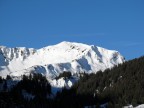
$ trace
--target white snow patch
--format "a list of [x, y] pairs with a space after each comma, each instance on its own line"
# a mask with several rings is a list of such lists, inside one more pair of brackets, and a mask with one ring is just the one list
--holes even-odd
[[[110, 50], [92, 45], [88, 45], [80, 43], [71, 42], [66, 42], [66, 41], [59, 43], [59, 44], [46, 47], [39, 49], [27, 48], [23, 47], [9, 48], [4, 46], [0, 46], [0, 76], [4, 77], [5, 78], [7, 74], [19, 78], [22, 74], [28, 75], [32, 72], [41, 73], [47, 77], [47, 78], [52, 80], [61, 73], [65, 71], [69, 71], [73, 74], [74, 74], [82, 72], [90, 73], [94, 72], [95, 73], [100, 70], [104, 71], [104, 70], [108, 68], [112, 68], [114, 66], [124, 62], [124, 58], [119, 52], [114, 50]], [[73, 81], [69, 80], [59, 79], [58, 81], [54, 80], [52, 81], [52, 85], [56, 87], [61, 87], [65, 86], [67, 87], [71, 87], [73, 83]]]
[[139, 105], [135, 107], [133, 107], [133, 105], [124, 106], [123, 108], [144, 108], [144, 104], [140, 104], [142, 105]]

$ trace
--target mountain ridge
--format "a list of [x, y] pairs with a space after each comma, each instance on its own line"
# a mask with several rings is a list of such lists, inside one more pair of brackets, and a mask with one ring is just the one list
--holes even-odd
[[0, 76], [4, 76], [5, 77], [9, 74], [13, 76], [19, 76], [32, 71], [35, 71], [43, 74], [50, 78], [53, 78], [58, 75], [64, 71], [70, 71], [74, 73], [85, 72], [89, 73], [94, 72], [96, 72], [100, 70], [105, 70], [106, 68], [110, 68], [114, 66], [124, 62], [125, 61], [123, 56], [117, 51], [113, 50], [109, 50], [104, 48], [93, 45], [89, 45], [80, 43], [63, 41], [55, 45], [52, 45], [38, 49], [22, 47], [9, 48], [5, 46], [0, 46], [0, 71]]

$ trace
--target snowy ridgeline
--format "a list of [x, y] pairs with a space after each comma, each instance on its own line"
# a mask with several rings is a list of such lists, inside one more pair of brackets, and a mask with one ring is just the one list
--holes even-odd
[[46, 76], [52, 85], [58, 87], [58, 88], [64, 86], [71, 87], [73, 83], [77, 78], [74, 80], [71, 79], [67, 81], [63, 79], [56, 80], [52, 80], [56, 77], [61, 73], [65, 71], [70, 72], [72, 72], [72, 76], [74, 74], [82, 73], [80, 72], [90, 73], [94, 72], [95, 73], [100, 70], [104, 71], [105, 69], [110, 68], [114, 66], [124, 62], [124, 58], [118, 51], [110, 50], [92, 45], [88, 45], [80, 43], [68, 42], [62, 42], [58, 44], [46, 47], [37, 50], [32, 48], [19, 47], [13, 48], [9, 48], [4, 46], [0, 46], [0, 76], [5, 77], [8, 75], [19, 78], [22, 74], [28, 75], [31, 73], [40, 73]]
[[144, 104], [142, 104], [136, 107], [131, 106], [133, 105], [124, 106], [123, 108], [144, 108]]
[[[142, 104], [136, 107], [131, 106], [133, 105], [124, 106], [123, 108], [144, 108], [144, 104]], [[99, 106], [101, 107], [99, 108], [107, 108], [107, 104], [103, 104]], [[94, 106], [85, 106], [85, 108], [96, 108], [95, 104]]]
[[5, 76], [8, 74], [15, 76], [19, 76], [26, 73], [30, 71], [34, 71], [42, 73], [50, 77], [58, 74], [64, 71], [69, 71], [77, 73], [78, 72], [96, 72], [99, 70], [105, 70], [106, 68], [110, 68], [117, 64], [122, 63], [124, 62], [124, 58], [121, 56], [119, 52], [112, 50], [108, 50], [100, 47], [78, 43], [66, 42], [62, 42], [56, 45], [50, 46], [40, 49], [36, 50], [36, 49], [20, 47], [14, 48], [9, 48], [2, 46], [0, 48], [0, 76]]

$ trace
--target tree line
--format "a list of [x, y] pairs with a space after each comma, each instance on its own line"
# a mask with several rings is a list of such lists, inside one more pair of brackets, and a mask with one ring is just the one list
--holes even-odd
[[[83, 72], [78, 82], [73, 85], [70, 89], [62, 88], [62, 90], [58, 92], [53, 96], [51, 87], [52, 88], [47, 80], [43, 75], [39, 74], [31, 74], [28, 76], [23, 75], [22, 80], [20, 81], [9, 90], [8, 91], [7, 83], [8, 81], [12, 81], [12, 78], [8, 75], [6, 79], [4, 79], [0, 77], [1, 93], [0, 91], [0, 107], [3, 108], [16, 108], [14, 107], [23, 108], [27, 107], [40, 108], [82, 108], [85, 106], [97, 107], [98, 108], [103, 104], [104, 104], [109, 108], [121, 108], [126, 105], [130, 104], [134, 106], [136, 106], [144, 103], [144, 57], [140, 57], [140, 58], [135, 59], [124, 63], [114, 67], [112, 69], [108, 69], [104, 71], [105, 72], [100, 71], [95, 74], [87, 74]], [[56, 78], [58, 79], [62, 77], [66, 79], [71, 78], [71, 72], [65, 72]], [[25, 98], [23, 92], [24, 91], [32, 96], [31, 98]]]

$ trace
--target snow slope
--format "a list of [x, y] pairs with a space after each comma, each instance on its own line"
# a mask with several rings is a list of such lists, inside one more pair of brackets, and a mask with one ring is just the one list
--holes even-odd
[[125, 108], [144, 108], [144, 104], [140, 104], [142, 105], [138, 105], [137, 107], [133, 107], [132, 105], [122, 107]]
[[105, 70], [106, 68], [110, 68], [117, 64], [122, 63], [124, 62], [124, 58], [118, 51], [110, 50], [92, 45], [86, 45], [86, 44], [71, 42], [67, 42], [65, 41], [58, 44], [42, 48], [37, 50], [38, 49], [28, 48], [23, 47], [9, 48], [4, 46], [0, 46], [0, 76], [1, 76], [5, 77], [6, 75], [19, 76], [23, 75], [24, 74], [28, 74], [31, 72], [36, 72], [41, 73], [51, 79], [55, 78], [57, 76], [62, 72], [64, 71], [68, 71], [72, 72], [72, 74], [83, 72], [89, 73], [93, 72], [95, 73], [100, 70]]
[[8, 74], [14, 75], [16, 76], [21, 75], [29, 71], [34, 71], [42, 73], [48, 76], [58, 75], [61, 72], [66, 71], [70, 71], [75, 73], [80, 72], [96, 72], [99, 70], [105, 70], [106, 68], [110, 68], [117, 64], [122, 63], [124, 62], [124, 58], [121, 56], [119, 52], [112, 50], [108, 50], [100, 47], [78, 43], [66, 42], [62, 42], [56, 45], [45, 47], [41, 49], [36, 50], [36, 49], [20, 47], [14, 48], [9, 48], [2, 46], [0, 48], [0, 76], [5, 76]]

